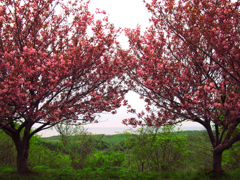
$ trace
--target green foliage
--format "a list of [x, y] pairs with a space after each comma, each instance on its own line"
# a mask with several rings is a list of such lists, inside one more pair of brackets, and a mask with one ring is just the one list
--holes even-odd
[[[29, 157], [28, 162], [29, 168], [33, 168], [35, 166], [46, 166], [50, 168], [60, 168], [66, 166], [70, 166], [70, 159], [68, 155], [64, 154], [56, 149], [55, 150], [51, 150], [47, 147], [42, 144], [41, 139], [42, 139], [40, 135], [35, 134], [30, 140], [30, 144]], [[0, 131], [0, 165], [6, 165], [14, 167], [16, 167], [16, 157], [17, 155], [15, 146], [11, 138], [7, 135], [1, 130]]]
[[[3, 165], [16, 166], [16, 160], [17, 154], [14, 142], [13, 141], [10, 136], [8, 136], [1, 128], [0, 131], [0, 165]], [[31, 150], [37, 147], [36, 146], [36, 145], [41, 138], [42, 137], [36, 134], [30, 139], [30, 146]], [[30, 153], [30, 157], [32, 154], [34, 153]]]
[[177, 170], [182, 168], [186, 165], [187, 161], [186, 158], [189, 154], [191, 152], [187, 150], [187, 140], [185, 137], [177, 135], [177, 133], [173, 133], [171, 128], [167, 129], [163, 129], [163, 132], [159, 133], [153, 145], [154, 153], [153, 153], [151, 158], [154, 164], [154, 168], [156, 171], [160, 171], [160, 170], [164, 171], [169, 170]]
[[113, 166], [116, 167], [121, 167], [125, 159], [125, 153], [121, 151], [108, 151], [102, 152], [98, 151], [98, 152], [93, 155], [95, 156], [89, 156], [89, 162], [92, 162], [88, 165], [93, 169], [100, 168], [108, 168]]
[[88, 168], [80, 170], [76, 170], [71, 167], [65, 167], [58, 169], [51, 169], [45, 166], [37, 166], [33, 169], [33, 173], [26, 175], [20, 175], [16, 173], [16, 168], [5, 166], [0, 166], [0, 180], [7, 180], [11, 179], [18, 180], [33, 180], [31, 179], [38, 180], [69, 180], [67, 179], [76, 180], [105, 180], [109, 179], [122, 180], [161, 180], [187, 180], [223, 180], [227, 179], [232, 180], [238, 180], [240, 175], [240, 170], [238, 169], [231, 171], [227, 171], [220, 175], [216, 175], [210, 172], [206, 172], [205, 170], [201, 170], [194, 172], [182, 172], [170, 171], [160, 172], [148, 171], [142, 172], [132, 171], [127, 168], [121, 167], [116, 167], [112, 166], [107, 168], [98, 168], [94, 169]]
[[82, 169], [88, 166], [88, 156], [92, 155], [96, 149], [97, 144], [98, 145], [99, 141], [96, 141], [96, 140], [92, 134], [87, 131], [88, 130], [81, 126], [73, 126], [60, 124], [56, 126], [56, 130], [61, 134], [61, 143], [59, 143], [60, 147], [70, 156], [71, 162], [71, 166], [75, 169]]
[[[178, 132], [174, 132], [174, 126], [166, 126], [162, 128], [148, 127], [139, 129], [131, 133], [136, 133], [134, 141], [132, 136], [127, 143], [127, 155], [128, 153], [126, 165], [127, 166], [132, 169], [137, 169], [142, 172], [147, 170], [156, 171], [163, 171], [176, 170], [176, 168], [184, 167], [187, 161], [186, 157], [190, 153], [187, 149], [187, 138], [183, 136], [178, 135]], [[126, 134], [129, 136], [129, 133]]]
[[240, 168], [240, 143], [239, 141], [237, 142], [229, 149], [225, 151], [224, 151], [223, 155], [222, 159], [223, 158], [222, 164], [225, 169], [236, 170], [234, 169]]
[[[125, 134], [117, 134], [113, 135], [107, 135], [103, 136], [102, 141], [103, 141], [111, 145], [115, 145], [121, 141], [127, 140], [126, 139], [126, 138]], [[102, 136], [103, 135], [95, 135], [96, 138], [98, 138]]]
[[[0, 179], [100, 179], [180, 179], [197, 179], [201, 180], [214, 179], [239, 179], [240, 173], [239, 165], [240, 159], [240, 143], [238, 142], [223, 154], [223, 168], [226, 170], [224, 174], [216, 177], [212, 172], [211, 165], [212, 162], [211, 155], [212, 148], [207, 136], [206, 131], [174, 131], [174, 126], [166, 126], [162, 128], [153, 128], [149, 127], [135, 131], [128, 131], [124, 134], [116, 135], [108, 135], [108, 143], [101, 140], [105, 139], [98, 135], [93, 135], [83, 128], [73, 128], [64, 141], [68, 142], [67, 147], [59, 138], [60, 136], [45, 138], [35, 135], [31, 140], [29, 155], [29, 166], [33, 171], [28, 177], [16, 175], [16, 160], [15, 162], [16, 151], [11, 139], [0, 130], [0, 164]], [[11, 157], [14, 163], [11, 165]], [[113, 144], [110, 147], [109, 143]]]
[[108, 151], [108, 152], [104, 154], [105, 160], [105, 165], [113, 166], [117, 166], [120, 167], [125, 158], [125, 153], [121, 151], [117, 150], [119, 151]]
[[0, 165], [4, 165], [15, 166], [16, 164], [16, 153], [15, 146], [11, 138], [0, 129]]
[[198, 132], [190, 134], [186, 136], [188, 139], [189, 143], [188, 148], [191, 152], [191, 153], [188, 158], [189, 158], [189, 165], [187, 169], [190, 170], [197, 170], [206, 168], [210, 168], [211, 169], [212, 162], [213, 156], [212, 158], [212, 153], [213, 149], [211, 143], [209, 142], [209, 138], [207, 132], [205, 131], [198, 131]]
[[40, 143], [36, 144], [30, 148], [29, 157], [29, 167], [32, 168], [36, 166], [45, 166], [51, 168], [55, 168], [70, 167], [71, 163], [71, 161], [69, 155], [67, 155], [58, 150], [53, 151], [49, 149]]

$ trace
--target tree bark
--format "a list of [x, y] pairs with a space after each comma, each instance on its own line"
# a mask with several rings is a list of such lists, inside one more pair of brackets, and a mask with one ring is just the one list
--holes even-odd
[[142, 164], [142, 168], [141, 170], [143, 173], [144, 169], [144, 162], [140, 163]]
[[213, 154], [213, 165], [212, 163], [213, 168], [213, 172], [217, 174], [220, 174], [222, 171], [221, 167], [222, 157], [222, 153], [224, 152], [216, 152], [214, 149]]
[[29, 140], [18, 140], [13, 142], [15, 142], [15, 144], [17, 152], [17, 169], [18, 173], [28, 173], [29, 171], [28, 167], [28, 163], [29, 147], [30, 147], [29, 144]]

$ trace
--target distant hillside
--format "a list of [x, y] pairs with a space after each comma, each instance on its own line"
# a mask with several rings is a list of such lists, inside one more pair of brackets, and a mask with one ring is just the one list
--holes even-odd
[[58, 136], [44, 137], [42, 137], [42, 140], [45, 141], [57, 141], [61, 140], [61, 138], [59, 134]]
[[180, 132], [179, 131], [179, 135], [184, 135], [182, 136], [191, 135], [201, 135], [205, 132], [207, 131], [205, 130], [188, 130]]
[[[104, 135], [102, 139], [102, 141], [103, 141], [111, 145], [114, 145], [119, 142], [126, 139], [126, 136], [123, 134], [116, 134], [114, 135]], [[59, 136], [44, 137], [43, 136], [42, 141], [48, 142], [46, 141], [57, 141], [61, 140], [61, 136], [59, 134]], [[97, 138], [95, 139], [99, 139], [102, 135], [103, 134], [97, 134], [99, 135], [93, 135]]]
[[[117, 134], [113, 135], [104, 135], [102, 139], [103, 142], [105, 142], [110, 145], [113, 146], [122, 141], [128, 138], [130, 138], [125, 135], [126, 134]], [[194, 136], [192, 135], [196, 136], [201, 135], [206, 131], [204, 130], [189, 130], [185, 131], [179, 132], [179, 135], [186, 136]], [[62, 138], [59, 136], [52, 136], [50, 137], [44, 137], [43, 136], [42, 141], [48, 142], [49, 141], [58, 141]], [[102, 134], [98, 134], [93, 136], [97, 137], [95, 138], [98, 139], [102, 136]]]

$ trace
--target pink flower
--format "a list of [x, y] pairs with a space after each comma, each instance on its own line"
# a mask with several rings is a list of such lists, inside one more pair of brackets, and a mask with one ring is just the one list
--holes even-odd
[[213, 88], [215, 85], [215, 83], [213, 82], [209, 84], [211, 85], [210, 86]]

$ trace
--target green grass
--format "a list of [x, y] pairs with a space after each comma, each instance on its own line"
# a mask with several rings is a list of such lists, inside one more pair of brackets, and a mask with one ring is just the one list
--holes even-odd
[[109, 167], [92, 169], [88, 168], [81, 170], [75, 170], [72, 168], [66, 167], [59, 169], [50, 169], [44, 166], [38, 166], [33, 168], [32, 172], [26, 175], [21, 175], [16, 172], [16, 168], [14, 168], [7, 166], [0, 166], [0, 180], [10, 180], [14, 179], [15, 180], [69, 180], [67, 179], [76, 180], [82, 179], [89, 180], [108, 180], [112, 179], [121, 180], [162, 180], [160, 179], [167, 180], [224, 180], [228, 179], [229, 180], [238, 180], [240, 176], [240, 168], [233, 171], [228, 171], [219, 176], [216, 175], [211, 172], [205, 170], [201, 170], [194, 172], [148, 172], [150, 171], [144, 172], [138, 172], [134, 171], [132, 172], [125, 168], [121, 167]]

